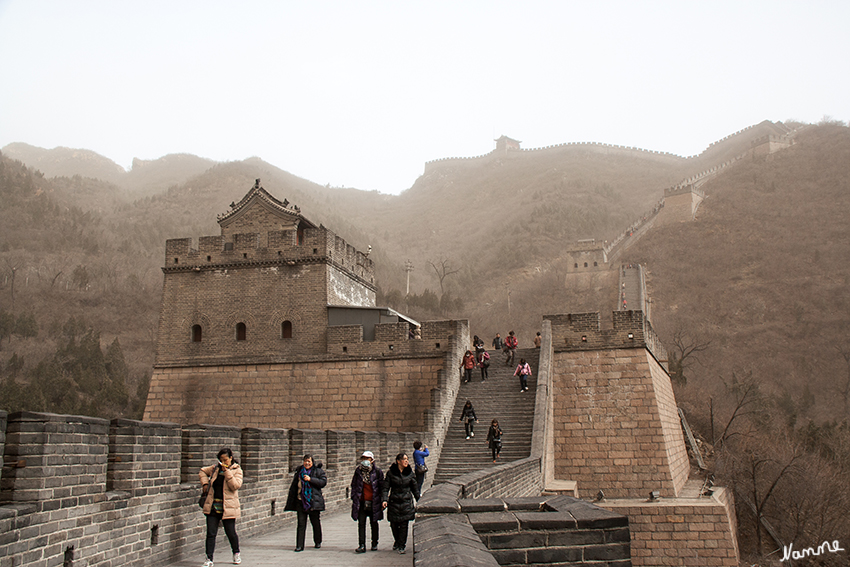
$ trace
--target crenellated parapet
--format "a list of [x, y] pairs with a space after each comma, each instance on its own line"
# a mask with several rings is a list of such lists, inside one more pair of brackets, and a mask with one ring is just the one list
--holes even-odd
[[163, 269], [165, 273], [280, 266], [295, 266], [301, 264], [326, 263], [341, 269], [374, 288], [374, 270], [372, 260], [327, 228], [321, 226], [317, 228], [297, 229], [252, 233], [200, 237], [196, 243], [193, 238], [170, 239], [166, 241], [166, 255]]
[[797, 132], [790, 132], [782, 135], [776, 134], [769, 134], [755, 139], [751, 141], [752, 152], [754, 157], [763, 157], [771, 154], [775, 152], [789, 147], [795, 143], [794, 134]]
[[402, 357], [438, 356], [449, 351], [451, 344], [450, 339], [468, 331], [468, 322], [447, 320], [421, 323], [419, 337], [410, 338], [411, 325], [405, 321], [394, 323], [380, 323], [375, 325], [375, 340], [364, 340], [363, 325], [332, 325], [327, 327], [327, 349], [329, 355], [352, 357]]
[[530, 155], [540, 155], [548, 153], [566, 152], [586, 152], [605, 155], [620, 155], [672, 162], [684, 161], [698, 156], [683, 157], [672, 153], [619, 145], [594, 142], [567, 142], [563, 143], [534, 148], [507, 148], [500, 150], [495, 150], [478, 156], [441, 158], [425, 162], [423, 173], [427, 174], [444, 167], [467, 166], [473, 166], [481, 163], [489, 159], [501, 159], [520, 158]]
[[[501, 159], [520, 158], [524, 156], [566, 151], [578, 151], [608, 155], [621, 155], [674, 163], [682, 162], [702, 158], [721, 150], [730, 142], [757, 131], [769, 131], [770, 133], [757, 139], [768, 137], [774, 137], [773, 143], [777, 148], [780, 143], [786, 143], [796, 133], [780, 122], [764, 121], [758, 124], [751, 125], [712, 143], [698, 155], [682, 156], [673, 153], [628, 146], [595, 142], [569, 142], [533, 148], [504, 147], [478, 156], [441, 158], [425, 162], [424, 175], [446, 167], [459, 167], [474, 166], [491, 159]], [[760, 142], [761, 146], [766, 142]]]
[[640, 310], [629, 310], [627, 311], [613, 311], [613, 327], [602, 329], [600, 316], [598, 312], [543, 316], [545, 320], [551, 321], [553, 349], [557, 352], [606, 350], [616, 349], [647, 348], [664, 367], [667, 361], [666, 350], [648, 320]]
[[7, 565], [85, 565], [89, 567], [112, 567], [120, 554], [120, 565], [137, 567], [166, 564], [177, 556], [203, 553], [204, 528], [197, 502], [200, 491], [199, 468], [216, 464], [215, 454], [223, 447], [230, 447], [243, 472], [243, 484], [239, 492], [242, 515], [239, 521], [239, 536], [248, 537], [275, 531], [295, 523], [295, 513], [283, 511], [292, 475], [305, 453], [312, 453], [328, 473], [328, 484], [323, 492], [328, 511], [342, 510], [350, 505], [347, 490], [359, 453], [372, 449], [380, 466], [386, 470], [397, 452], [410, 452], [416, 439], [434, 447], [437, 441], [425, 432], [406, 432], [309, 429], [264, 429], [214, 425], [183, 425], [118, 419], [110, 421], [89, 417], [27, 412], [0, 415], [0, 448], [4, 453], [3, 479], [0, 491], [0, 556]]

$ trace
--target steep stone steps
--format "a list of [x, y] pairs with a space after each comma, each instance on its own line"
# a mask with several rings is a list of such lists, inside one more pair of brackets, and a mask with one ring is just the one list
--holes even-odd
[[643, 301], [640, 271], [636, 268], [628, 268], [624, 266], [620, 268], [621, 272], [620, 283], [621, 289], [618, 310], [644, 310]]
[[[530, 453], [539, 353], [538, 349], [517, 349], [515, 364], [509, 367], [504, 364], [504, 356], [501, 352], [489, 351], [491, 358], [488, 381], [481, 382], [479, 369], [475, 369], [472, 381], [461, 385], [452, 417], [452, 424], [447, 432], [433, 484], [438, 484], [465, 473], [494, 466], [486, 438], [491, 421], [497, 419], [504, 434], [501, 455], [496, 464], [503, 463], [528, 457]], [[459, 420], [466, 400], [471, 401], [479, 421], [474, 425], [475, 436], [466, 441], [464, 424]], [[512, 375], [521, 358], [525, 358], [532, 368], [532, 376], [528, 379], [528, 392], [520, 392], [520, 380]]]

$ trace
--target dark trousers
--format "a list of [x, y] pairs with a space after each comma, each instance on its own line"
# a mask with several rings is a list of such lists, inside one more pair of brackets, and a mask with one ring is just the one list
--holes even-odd
[[487, 366], [483, 366], [480, 368], [481, 372], [481, 377], [482, 381], [483, 381], [488, 378], [488, 368]]
[[469, 419], [471, 420], [467, 420], [465, 424], [466, 436], [469, 437], [470, 435], [474, 430], [474, 420]]
[[415, 475], [417, 483], [420, 493], [422, 491], [424, 483], [424, 479], [427, 473], [425, 472], [416, 472]]
[[491, 448], [493, 460], [495, 461], [500, 453], [501, 449], [501, 444], [497, 444], [499, 445], [493, 445]]
[[408, 533], [409, 521], [405, 520], [406, 521], [390, 522], [390, 523], [394, 539], [394, 547], [404, 549], [406, 545], [408, 537]]
[[472, 377], [473, 372], [473, 368], [464, 368], [464, 381], [465, 383], [470, 381]]
[[371, 527], [371, 542], [373, 546], [377, 545], [379, 540], [379, 526], [378, 522], [372, 519], [372, 510], [365, 510], [361, 502], [358, 518], [358, 541], [360, 546], [365, 546], [366, 538], [366, 523], [369, 522]]
[[304, 549], [307, 522], [308, 516], [312, 527], [314, 545], [318, 545], [322, 543], [322, 530], [320, 518], [321, 511], [312, 511], [307, 512], [302, 510], [297, 510], [296, 548]]
[[520, 381], [521, 389], [527, 389], [528, 385], [527, 384], [527, 375], [520, 375], [519, 377]]
[[236, 519], [222, 519], [222, 516], [217, 514], [206, 514], [207, 534], [205, 544], [205, 550], [207, 558], [212, 561], [214, 553], [219, 523], [223, 523], [224, 530], [231, 547], [232, 553], [239, 553], [239, 542], [235, 527]]

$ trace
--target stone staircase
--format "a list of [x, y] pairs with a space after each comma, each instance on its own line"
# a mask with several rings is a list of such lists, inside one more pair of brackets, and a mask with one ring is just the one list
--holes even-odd
[[[503, 353], [490, 350], [491, 362], [488, 381], [481, 382], [479, 369], [474, 370], [473, 378], [468, 384], [461, 384], [452, 417], [452, 423], [447, 432], [433, 484], [443, 483], [456, 476], [529, 456], [532, 436], [539, 355], [539, 349], [517, 349], [514, 366], [505, 366]], [[490, 423], [493, 419], [497, 419], [503, 432], [503, 445], [500, 458], [494, 465], [486, 439]], [[471, 400], [479, 421], [475, 425], [475, 436], [466, 441], [464, 425], [459, 419], [466, 400]], [[528, 379], [528, 392], [520, 392], [519, 379], [512, 374], [522, 357], [531, 365], [532, 376]]]

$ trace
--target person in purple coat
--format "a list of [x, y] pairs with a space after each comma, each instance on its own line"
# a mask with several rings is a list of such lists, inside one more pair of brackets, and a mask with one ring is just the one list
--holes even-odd
[[364, 451], [361, 455], [359, 463], [355, 471], [351, 482], [350, 491], [352, 502], [352, 519], [358, 522], [358, 546], [355, 553], [364, 553], [366, 549], [366, 522], [369, 521], [371, 528], [371, 547], [372, 551], [378, 550], [379, 532], [379, 522], [383, 517], [383, 510], [387, 503], [381, 501], [384, 479], [384, 474], [374, 463], [374, 454], [370, 451]]

